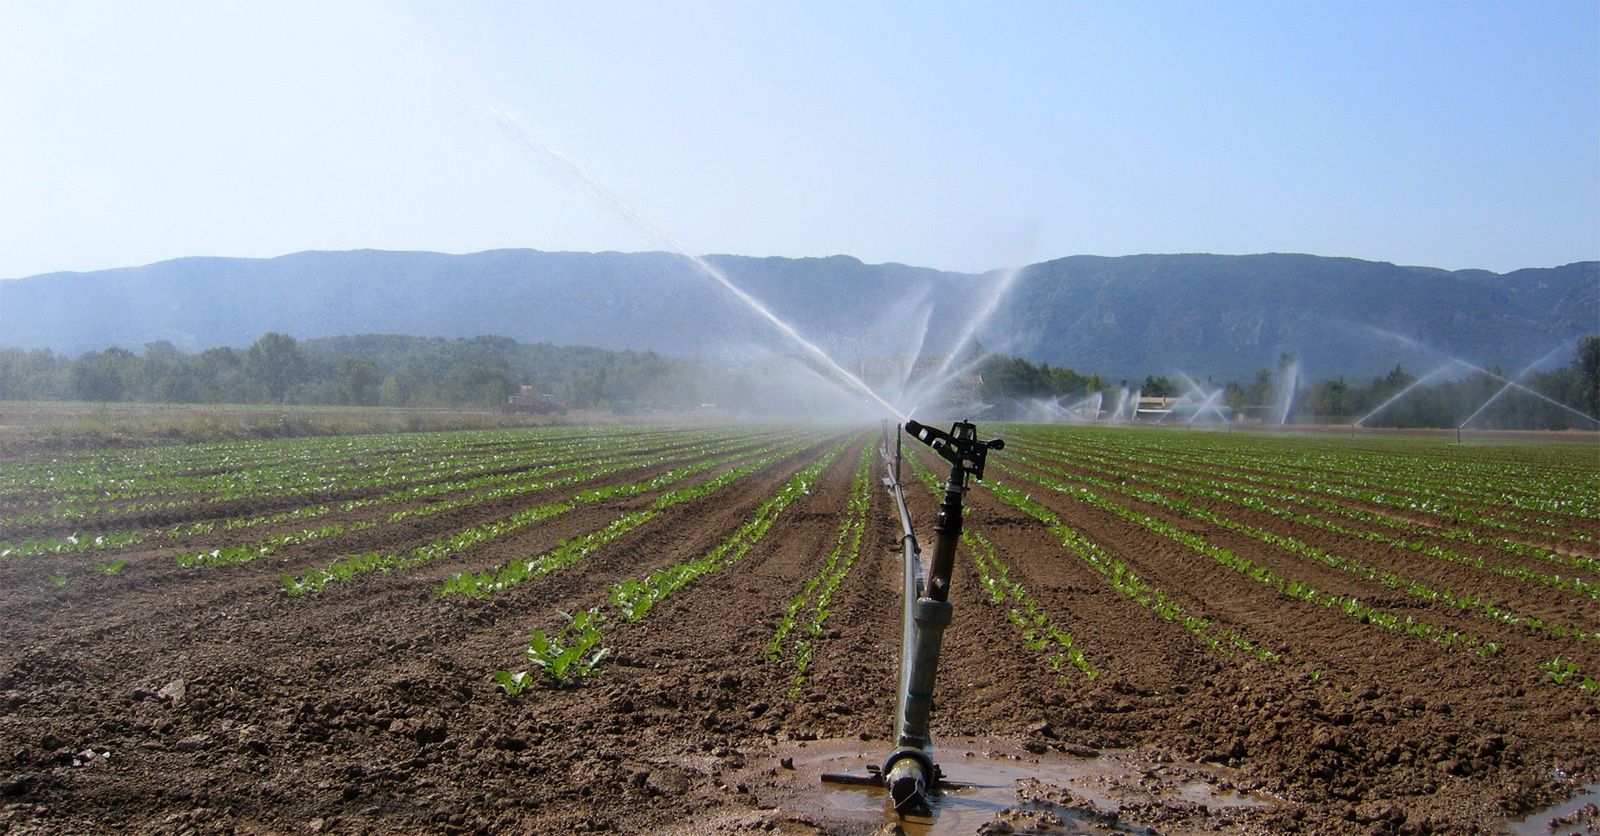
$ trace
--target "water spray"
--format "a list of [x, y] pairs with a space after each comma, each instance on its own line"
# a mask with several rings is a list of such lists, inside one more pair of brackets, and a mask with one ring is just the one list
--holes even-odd
[[1506, 388], [1515, 388], [1574, 415], [1600, 425], [1600, 419], [1574, 408], [1538, 391], [1516, 382], [1496, 373], [1458, 358], [1450, 357], [1452, 361], [1491, 378], [1506, 384]]
[[[903, 371], [899, 376], [898, 383], [894, 393], [894, 399], [897, 404], [906, 405], [909, 396], [911, 380], [925, 344], [934, 309], [931, 303], [923, 306], [914, 346], [910, 352]], [[908, 412], [906, 419], [910, 417]]]
[[1012, 285], [1024, 270], [1022, 266], [1015, 266], [1002, 273], [997, 282], [994, 290], [978, 309], [962, 330], [938, 369], [934, 373], [933, 377], [938, 380], [946, 373], [962, 348], [975, 337], [978, 331], [996, 311]]
[[[1456, 427], [1459, 441], [1460, 430], [1467, 427], [1482, 413], [1514, 387], [1523, 389], [1537, 395], [1538, 393], [1520, 384], [1521, 380], [1572, 344], [1574, 340], [1569, 339], [1530, 364], [1515, 376], [1505, 381], [1505, 385]], [[1566, 406], [1569, 410], [1600, 425], [1600, 420]], [[1560, 407], [1565, 405], [1551, 401]]]
[[931, 803], [942, 790], [961, 786], [945, 779], [934, 759], [929, 721], [933, 705], [933, 694], [943, 634], [951, 621], [953, 608], [948, 599], [957, 547], [962, 533], [963, 500], [968, 476], [982, 480], [988, 451], [1004, 449], [1003, 439], [978, 440], [975, 424], [958, 420], [948, 432], [908, 420], [903, 425], [905, 432], [928, 446], [951, 465], [934, 525], [935, 541], [931, 562], [924, 568], [900, 482], [901, 436], [895, 431], [894, 454], [890, 460], [887, 425], [882, 451], [890, 472], [884, 481], [896, 503], [903, 527], [904, 595], [899, 683], [895, 723], [895, 746], [881, 767], [869, 769], [871, 776], [824, 774], [821, 779], [826, 782], [879, 786], [888, 789], [894, 810], [902, 818], [931, 816]]
[[[1457, 364], [1470, 370], [1475, 371], [1506, 384], [1505, 389], [1515, 388], [1522, 391], [1565, 411], [1599, 425], [1600, 419], [1572, 407], [1544, 394], [1482, 367], [1447, 353], [1409, 337], [1372, 326], [1363, 326], [1382, 336], [1399, 341], [1405, 345], [1427, 351], [1447, 359], [1450, 363], [1426, 377], [1430, 377], [1452, 364]], [[1566, 345], [1564, 344], [1536, 362], [1517, 376], [1518, 380]], [[1397, 399], [1398, 395], [1355, 423], [1356, 427]], [[1401, 393], [1402, 395], [1414, 388], [1416, 383]], [[1490, 401], [1499, 397], [1501, 393], [1497, 393]]]
[[[1225, 392], [1221, 387], [1208, 392], [1192, 378], [1180, 369], [1175, 372], [1188, 388], [1189, 391], [1179, 405], [1187, 403], [1191, 397], [1196, 405], [1194, 411], [1184, 422], [1185, 429], [1191, 428], [1195, 421], [1208, 411], [1213, 412], [1231, 433], [1232, 422], [1216, 403]], [[1177, 411], [1176, 406], [1155, 422], [1161, 425]]]
[[1191, 425], [1208, 410], [1214, 412], [1226, 424], [1231, 423], [1216, 404], [1224, 393], [1223, 389], [1218, 389], [1208, 394], [1185, 423]]
[[1285, 425], [1294, 405], [1295, 394], [1299, 383], [1300, 365], [1298, 359], [1281, 368], [1279, 384], [1281, 391], [1278, 395], [1279, 406], [1278, 411], [1278, 421], [1279, 427]]
[[1402, 398], [1407, 394], [1461, 362], [1452, 358], [1451, 361], [1439, 367], [1417, 379], [1386, 400], [1376, 408], [1353, 423], [1352, 427], [1358, 427], [1363, 425], [1365, 421], [1371, 418]]
[[991, 355], [988, 351], [982, 351], [969, 362], [952, 372], [946, 372], [941, 376], [930, 376], [910, 387], [901, 402], [911, 406], [906, 415], [907, 420], [919, 408], [927, 404], [929, 400], [943, 392], [945, 388], [978, 368], [990, 359]]
[[563, 174], [579, 184], [598, 202], [615, 211], [638, 231], [688, 260], [696, 269], [757, 314], [797, 348], [803, 356], [823, 368], [831, 382], [864, 397], [903, 421], [908, 417], [859, 378], [844, 368], [817, 345], [801, 335], [797, 329], [735, 283], [722, 271], [703, 258], [691, 253], [669, 233], [646, 218], [620, 197], [602, 185], [562, 151], [537, 138], [514, 117], [502, 109], [490, 108], [501, 127], [523, 144], [526, 149], [554, 161]]
[[[976, 368], [988, 359], [988, 351], [982, 351], [964, 365], [952, 372], [951, 367], [964, 347], [976, 337], [977, 333], [994, 315], [1016, 281], [1026, 268], [1020, 264], [1006, 270], [1000, 275], [988, 297], [977, 307], [936, 369], [914, 387], [902, 385], [903, 391], [897, 401], [911, 406], [906, 415], [901, 416], [903, 422], [925, 396], [936, 396], [948, 385]], [[922, 348], [919, 340], [918, 355]], [[923, 340], [927, 336], [924, 329]]]

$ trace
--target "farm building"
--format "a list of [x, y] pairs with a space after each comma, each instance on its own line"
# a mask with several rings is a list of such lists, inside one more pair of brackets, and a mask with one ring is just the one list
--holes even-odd
[[1170, 415], [1181, 399], [1176, 397], [1143, 396], [1138, 399], [1136, 411], [1136, 420], [1158, 421]]

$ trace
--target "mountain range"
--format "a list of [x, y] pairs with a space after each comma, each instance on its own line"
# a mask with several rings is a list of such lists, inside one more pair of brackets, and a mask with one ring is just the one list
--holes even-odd
[[[1546, 354], [1556, 366], [1569, 360], [1574, 339], [1600, 331], [1600, 261], [1512, 271], [1450, 270], [1297, 254], [1227, 255], [1070, 256], [1003, 273], [967, 274], [894, 264], [867, 264], [848, 256], [798, 259], [708, 255], [704, 261], [846, 365], [870, 357], [948, 354], [971, 322], [985, 348], [1115, 379], [1184, 372], [1196, 377], [1243, 379], [1292, 351], [1312, 377], [1379, 375], [1400, 364], [1421, 373], [1457, 357], [1476, 365], [1518, 371]], [[303, 338], [374, 333], [458, 337], [492, 334], [522, 341], [646, 350], [681, 356], [743, 351], [793, 351], [775, 327], [680, 256], [664, 253], [571, 253], [517, 249], [465, 254], [381, 251], [306, 252], [266, 259], [196, 257], [94, 272], [45, 274], [0, 282], [0, 346], [71, 353], [166, 340], [186, 351], [248, 344], [269, 330]]]

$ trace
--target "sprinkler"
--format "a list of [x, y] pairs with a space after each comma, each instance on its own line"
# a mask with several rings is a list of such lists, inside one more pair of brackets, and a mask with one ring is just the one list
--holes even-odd
[[904, 607], [900, 679], [897, 704], [895, 748], [871, 777], [823, 775], [823, 781], [886, 786], [899, 817], [931, 815], [930, 799], [941, 790], [958, 786], [945, 780], [934, 761], [929, 719], [943, 633], [951, 621], [952, 607], [948, 600], [953, 565], [962, 530], [963, 499], [968, 475], [982, 480], [988, 450], [1003, 449], [1004, 440], [979, 441], [975, 424], [958, 420], [947, 432], [907, 419], [903, 429], [947, 460], [951, 466], [934, 527], [936, 545], [925, 574], [899, 480], [900, 438], [896, 432], [894, 457], [889, 461], [887, 428], [883, 453], [891, 469], [884, 482], [896, 501], [903, 525], [904, 575]]

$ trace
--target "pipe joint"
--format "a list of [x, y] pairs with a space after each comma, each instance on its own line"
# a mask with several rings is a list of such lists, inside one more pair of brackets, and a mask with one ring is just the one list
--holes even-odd
[[953, 607], [949, 602], [925, 597], [918, 599], [914, 611], [914, 618], [920, 627], [944, 628], [952, 622]]

